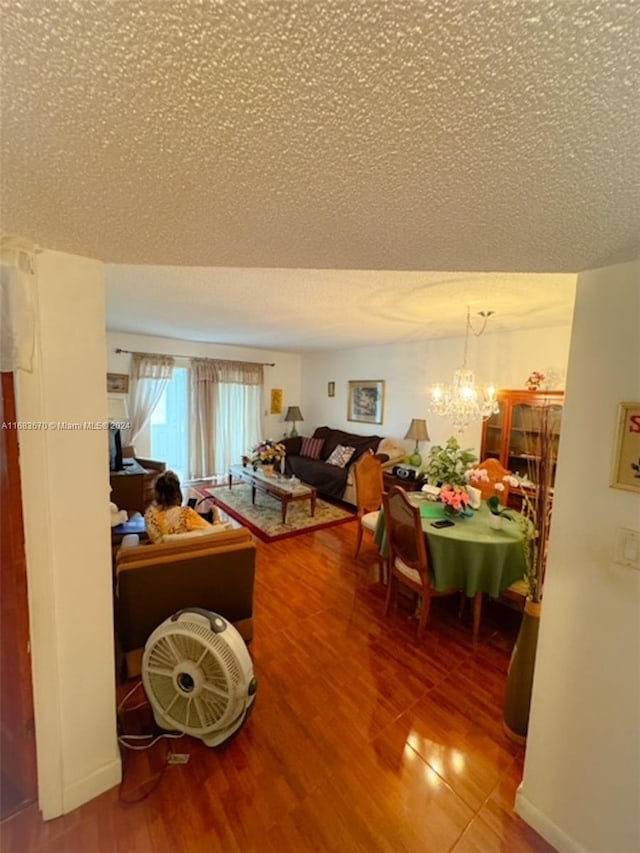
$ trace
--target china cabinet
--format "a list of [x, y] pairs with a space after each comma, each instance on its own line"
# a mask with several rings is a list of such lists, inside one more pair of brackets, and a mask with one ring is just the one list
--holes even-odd
[[[564, 391], [503, 390], [498, 392], [499, 413], [484, 421], [480, 459], [495, 458], [508, 470], [519, 477], [525, 486], [529, 485], [533, 488], [535, 484], [535, 461], [539, 454], [540, 413], [542, 408], [549, 407], [553, 434], [553, 454], [554, 476], [560, 431]], [[509, 504], [519, 509], [522, 501], [517, 488], [510, 493]]]

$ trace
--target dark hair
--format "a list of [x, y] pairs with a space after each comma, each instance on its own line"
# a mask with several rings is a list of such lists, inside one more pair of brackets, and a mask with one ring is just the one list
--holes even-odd
[[179, 477], [172, 471], [168, 470], [159, 475], [156, 479], [154, 485], [156, 501], [161, 508], [166, 509], [183, 503], [183, 497]]

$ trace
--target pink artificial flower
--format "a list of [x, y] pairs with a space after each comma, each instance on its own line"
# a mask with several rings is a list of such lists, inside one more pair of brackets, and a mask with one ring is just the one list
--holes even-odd
[[466, 491], [457, 486], [455, 487], [447, 486], [441, 490], [439, 498], [442, 502], [457, 510], [463, 510], [469, 504], [470, 498]]
[[494, 485], [495, 490], [499, 492], [503, 492], [505, 490], [505, 486], [503, 483], [497, 482]]
[[487, 470], [483, 468], [476, 468], [470, 469], [467, 473], [467, 479], [473, 482], [489, 482], [489, 476]]

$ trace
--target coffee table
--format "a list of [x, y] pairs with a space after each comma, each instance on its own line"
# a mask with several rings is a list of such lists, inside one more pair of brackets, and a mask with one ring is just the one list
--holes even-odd
[[247, 483], [252, 487], [252, 503], [255, 504], [255, 497], [257, 491], [272, 497], [281, 502], [282, 510], [282, 523], [285, 524], [288, 506], [292, 501], [310, 500], [310, 516], [314, 517], [317, 494], [316, 488], [297, 480], [292, 486], [290, 479], [280, 474], [269, 476], [263, 473], [259, 467], [256, 471], [251, 467], [246, 467], [239, 465], [232, 465], [229, 470], [229, 489], [234, 479]]

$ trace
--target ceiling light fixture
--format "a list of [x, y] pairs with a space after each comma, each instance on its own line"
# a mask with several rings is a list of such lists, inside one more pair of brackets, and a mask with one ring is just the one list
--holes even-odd
[[481, 336], [485, 330], [488, 319], [494, 311], [479, 311], [482, 322], [481, 328], [477, 332], [472, 328], [470, 311], [467, 307], [467, 320], [463, 364], [462, 368], [455, 371], [452, 385], [434, 384], [431, 389], [431, 412], [450, 418], [454, 426], [459, 433], [463, 432], [471, 421], [485, 419], [499, 412], [494, 385], [476, 386], [474, 372], [467, 367], [468, 343], [470, 330], [477, 337]]

